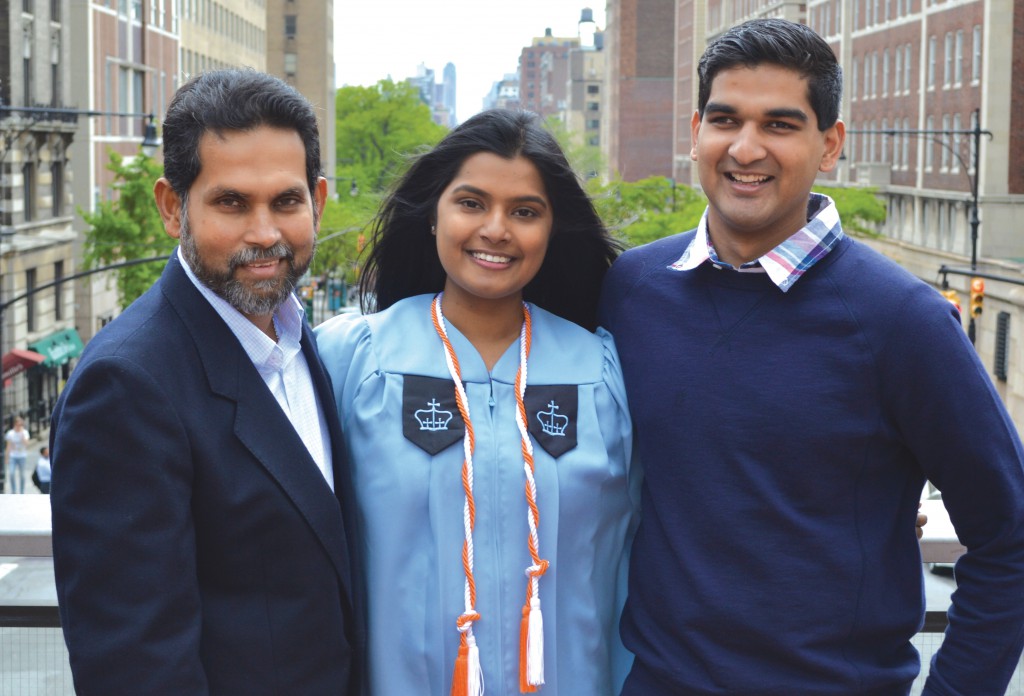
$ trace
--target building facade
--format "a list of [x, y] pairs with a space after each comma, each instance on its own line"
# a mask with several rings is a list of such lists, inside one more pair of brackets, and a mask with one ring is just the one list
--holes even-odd
[[[95, 112], [95, 116], [85, 120], [72, 147], [73, 195], [75, 207], [90, 213], [97, 211], [100, 202], [115, 197], [114, 174], [107, 168], [112, 150], [129, 161], [137, 156], [150, 117], [158, 124], [174, 91], [179, 84], [179, 61], [180, 3], [169, 0], [92, 0], [70, 3], [72, 61], [69, 70], [72, 98], [79, 109]], [[86, 342], [121, 310], [112, 273], [98, 273], [75, 281], [75, 324]], [[81, 216], [75, 215], [74, 226], [77, 233], [75, 259], [83, 258], [82, 240], [87, 226]]]
[[604, 35], [607, 82], [604, 97], [601, 141], [611, 178], [620, 177], [626, 181], [634, 181], [651, 176], [673, 176], [673, 103], [675, 84], [676, 0], [609, 0], [606, 9], [607, 26]]
[[579, 37], [554, 37], [549, 27], [543, 36], [534, 38], [530, 46], [524, 47], [519, 58], [519, 97], [522, 108], [537, 113], [543, 118], [557, 115], [564, 106], [566, 96], [569, 67], [569, 52], [579, 46]]
[[51, 409], [73, 359], [81, 352], [82, 343], [75, 329], [73, 286], [61, 281], [74, 272], [73, 204], [69, 193], [69, 154], [79, 128], [79, 118], [73, 111], [67, 69], [71, 60], [70, 45], [71, 27], [68, 0], [0, 2], [0, 202], [0, 353], [3, 357], [3, 373], [0, 384], [0, 430], [6, 432], [16, 414], [24, 417], [31, 432], [46, 427]]
[[330, 194], [334, 196], [337, 152], [335, 144], [336, 101], [333, 31], [334, 23], [333, 0], [266, 0], [266, 71], [287, 81], [310, 101], [316, 111], [321, 143], [321, 160], [324, 171], [328, 176]]

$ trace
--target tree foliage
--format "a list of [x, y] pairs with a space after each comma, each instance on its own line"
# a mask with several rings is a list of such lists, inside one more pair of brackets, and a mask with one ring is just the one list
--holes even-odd
[[396, 174], [404, 169], [408, 156], [437, 143], [448, 130], [432, 121], [430, 108], [420, 100], [418, 90], [410, 84], [386, 79], [371, 87], [347, 86], [338, 90], [336, 97], [336, 139], [338, 191], [348, 190], [351, 181], [357, 182], [359, 191], [379, 192], [387, 188]]
[[887, 218], [887, 210], [885, 202], [877, 193], [875, 188], [867, 187], [831, 187], [815, 186], [813, 190], [831, 197], [835, 203], [840, 216], [844, 232], [848, 234], [875, 237], [880, 236], [879, 227]]
[[[85, 232], [84, 259], [87, 268], [98, 268], [124, 261], [170, 254], [177, 242], [166, 235], [153, 195], [154, 184], [162, 174], [162, 164], [140, 153], [126, 163], [124, 156], [112, 151], [107, 168], [115, 174], [113, 187], [118, 194], [116, 199], [101, 202], [95, 214], [78, 210], [89, 227]], [[147, 290], [158, 278], [164, 268], [160, 263], [145, 263], [116, 269], [116, 281], [119, 301], [124, 308]]]
[[326, 277], [343, 278], [347, 284], [353, 284], [358, 279], [360, 256], [369, 234], [368, 227], [379, 203], [379, 195], [362, 191], [356, 196], [350, 196], [346, 190], [341, 190], [336, 199], [327, 201], [320, 225], [317, 252], [310, 270], [311, 275], [322, 278]]

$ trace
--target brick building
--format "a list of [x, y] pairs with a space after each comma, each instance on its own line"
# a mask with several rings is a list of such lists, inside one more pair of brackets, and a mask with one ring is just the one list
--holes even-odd
[[656, 175], [670, 177], [673, 172], [673, 107], [675, 74], [676, 24], [676, 0], [609, 0], [606, 10], [607, 28], [604, 33], [606, 74], [601, 141], [611, 175], [630, 182]]

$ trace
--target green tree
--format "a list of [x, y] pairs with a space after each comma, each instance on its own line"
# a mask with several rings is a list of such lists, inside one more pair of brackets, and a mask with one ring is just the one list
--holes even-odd
[[[420, 100], [418, 89], [405, 82], [396, 83], [386, 78], [372, 87], [343, 87], [336, 92], [336, 123], [337, 175], [347, 181], [356, 180], [360, 193], [367, 191], [377, 193], [387, 188], [395, 175], [404, 169], [408, 156], [437, 143], [448, 130], [432, 121], [429, 107]], [[345, 181], [339, 181], [338, 190], [345, 190]]]
[[318, 249], [310, 270], [312, 276], [325, 280], [329, 277], [342, 279], [349, 285], [357, 282], [362, 252], [369, 234], [369, 225], [379, 203], [379, 195], [362, 191], [354, 198], [345, 191], [341, 191], [337, 198], [326, 202], [318, 237]]
[[830, 196], [835, 203], [840, 216], [844, 232], [848, 234], [875, 237], [879, 237], [878, 226], [886, 220], [887, 210], [885, 202], [877, 193], [875, 188], [867, 187], [833, 187], [815, 186], [812, 190]]
[[[153, 186], [162, 173], [162, 165], [141, 153], [126, 163], [124, 156], [112, 151], [107, 168], [115, 174], [113, 187], [118, 194], [116, 199], [101, 202], [96, 213], [79, 212], [90, 227], [85, 232], [84, 262], [87, 268], [96, 268], [124, 261], [169, 254], [177, 242], [166, 235], [153, 195]], [[147, 290], [158, 278], [164, 268], [160, 263], [145, 263], [116, 269], [116, 281], [119, 301], [124, 308]]]
[[601, 185], [592, 182], [589, 188], [597, 209], [605, 223], [627, 246], [637, 246], [673, 234], [689, 230], [696, 226], [706, 205], [704, 196], [692, 188], [665, 177], [654, 176], [635, 182], [614, 181]]

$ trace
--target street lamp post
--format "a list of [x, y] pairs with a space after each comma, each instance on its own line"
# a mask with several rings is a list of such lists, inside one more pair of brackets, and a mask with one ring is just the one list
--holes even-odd
[[[899, 135], [922, 137], [940, 145], [955, 156], [966, 173], [970, 190], [970, 268], [972, 273], [977, 271], [977, 249], [980, 223], [979, 212], [979, 173], [981, 136], [986, 136], [991, 140], [993, 136], [992, 132], [980, 127], [980, 109], [975, 109], [974, 128], [965, 130], [949, 129], [851, 129], [846, 132], [852, 134], [880, 134], [892, 137]], [[971, 173], [972, 169], [961, 153], [945, 141], [945, 136], [967, 135], [973, 138], [973, 177]], [[975, 342], [976, 335], [975, 318], [972, 312], [968, 312], [968, 335], [971, 342]]]

